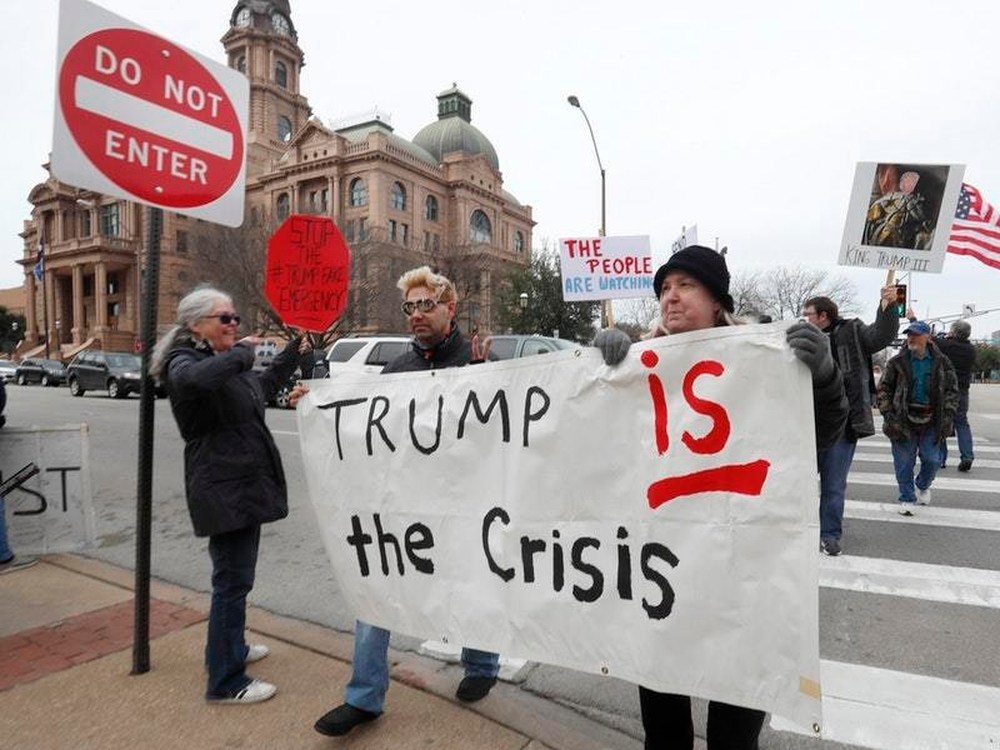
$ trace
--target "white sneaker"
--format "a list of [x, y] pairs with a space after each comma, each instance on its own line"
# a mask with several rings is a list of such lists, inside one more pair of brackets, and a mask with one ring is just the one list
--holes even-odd
[[930, 506], [931, 502], [931, 488], [921, 489], [916, 486], [915, 491], [918, 504]]
[[909, 517], [914, 515], [914, 511], [917, 506], [916, 502], [900, 502], [898, 511], [900, 515]]
[[245, 663], [247, 664], [259, 661], [269, 655], [270, 652], [268, 647], [263, 644], [248, 644], [248, 652], [245, 658]]
[[248, 685], [233, 696], [222, 698], [216, 698], [210, 697], [206, 698], [207, 702], [214, 704], [227, 704], [231, 705], [240, 704], [249, 704], [261, 702], [268, 700], [276, 694], [277, 688], [272, 684], [260, 680], [254, 679]]

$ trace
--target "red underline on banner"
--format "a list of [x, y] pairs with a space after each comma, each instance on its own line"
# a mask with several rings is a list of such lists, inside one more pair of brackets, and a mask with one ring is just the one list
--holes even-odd
[[745, 495], [760, 496], [770, 465], [768, 461], [760, 459], [749, 463], [728, 465], [704, 470], [681, 476], [664, 478], [653, 483], [646, 492], [650, 509], [655, 509], [667, 502], [676, 498], [708, 492], [727, 492]]

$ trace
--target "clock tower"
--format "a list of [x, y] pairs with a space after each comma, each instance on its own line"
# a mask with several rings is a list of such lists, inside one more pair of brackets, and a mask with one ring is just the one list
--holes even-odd
[[293, 24], [288, 0], [239, 0], [231, 14], [230, 27], [222, 39], [229, 66], [245, 74], [250, 82], [250, 98], [248, 148], [248, 177], [270, 168], [270, 163], [281, 155], [294, 134], [307, 123], [311, 110], [305, 97], [300, 94], [300, 76], [305, 57], [298, 44], [297, 33]]

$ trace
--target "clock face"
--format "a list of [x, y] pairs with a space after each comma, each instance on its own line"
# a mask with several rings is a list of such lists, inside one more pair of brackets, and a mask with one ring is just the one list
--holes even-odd
[[238, 27], [247, 27], [250, 25], [251, 15], [249, 8], [243, 7], [238, 12], [235, 19], [235, 25]]
[[277, 11], [271, 14], [272, 26], [276, 32], [283, 35], [289, 35], [290, 31], [290, 27], [288, 19]]

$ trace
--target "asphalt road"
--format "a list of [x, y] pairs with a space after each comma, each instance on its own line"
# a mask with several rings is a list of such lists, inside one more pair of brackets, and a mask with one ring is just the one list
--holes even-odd
[[[971, 416], [978, 457], [971, 473], [959, 475], [954, 444], [949, 467], [938, 474], [932, 508], [913, 521], [901, 519], [890, 504], [896, 500], [888, 442], [878, 436], [859, 443], [849, 486], [843, 557], [820, 559], [820, 638], [827, 728], [836, 739], [822, 741], [796, 734], [775, 721], [763, 731], [762, 748], [935, 747], [975, 748], [1000, 746], [1000, 514], [1000, 385], [975, 385], [971, 396]], [[11, 426], [88, 423], [98, 546], [85, 554], [126, 567], [133, 567], [135, 545], [138, 397], [117, 401], [97, 393], [74, 399], [66, 388], [9, 385], [6, 415]], [[285, 521], [264, 527], [253, 604], [344, 631], [353, 629], [353, 617], [345, 611], [305, 493], [294, 413], [271, 409], [267, 418], [283, 455], [290, 491], [290, 515]], [[152, 573], [155, 577], [200, 590], [209, 590], [210, 568], [205, 541], [193, 537], [183, 495], [182, 444], [165, 400], [155, 406]], [[521, 688], [573, 708], [636, 737], [641, 737], [636, 689], [626, 683], [545, 665], [529, 665], [519, 676]], [[316, 685], [316, 689], [329, 692], [331, 704], [340, 700], [342, 684]], [[407, 650], [420, 647], [416, 639], [396, 636], [393, 645]]]

